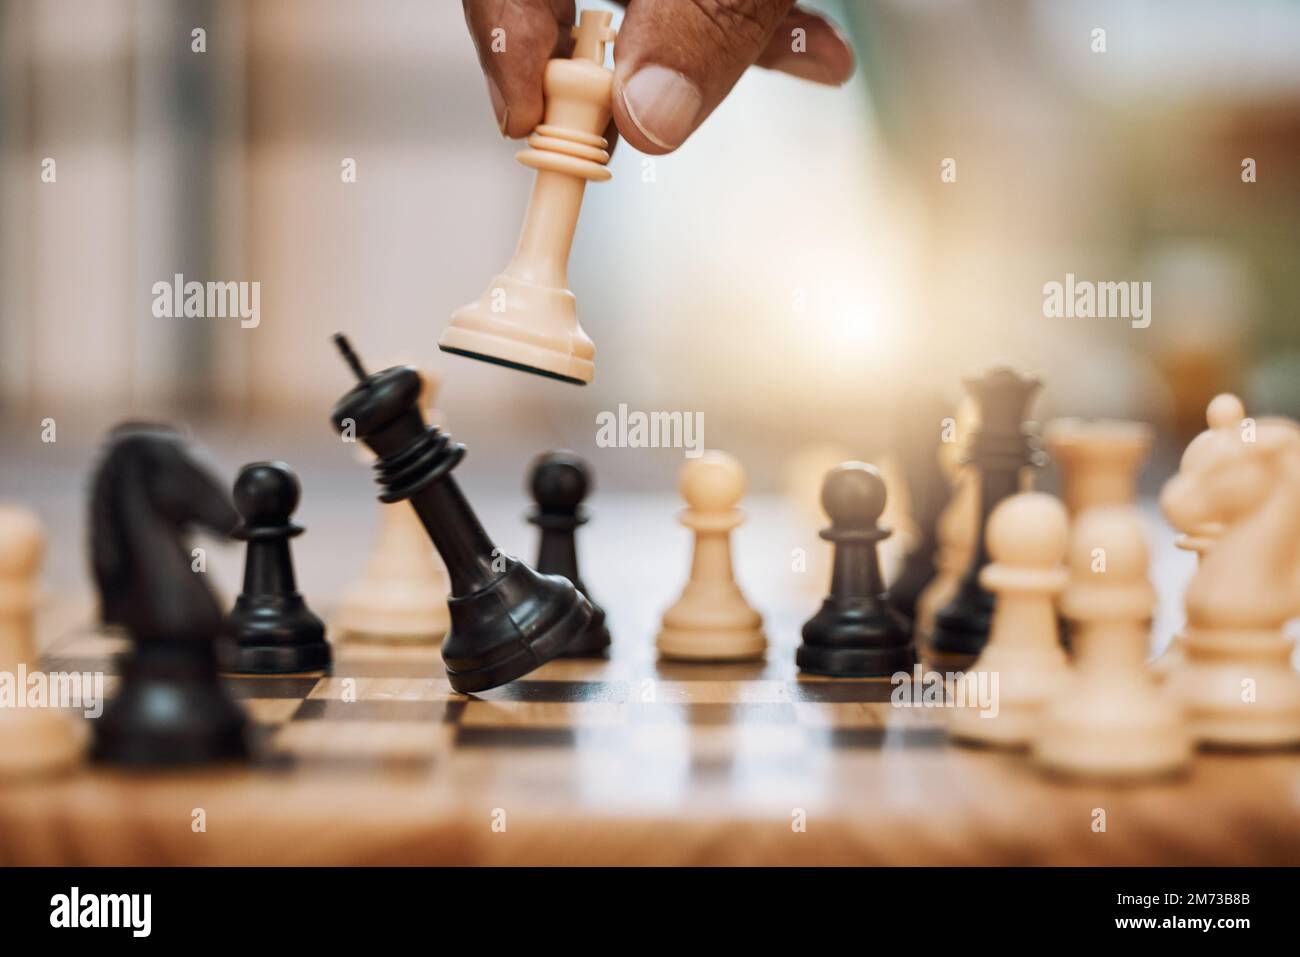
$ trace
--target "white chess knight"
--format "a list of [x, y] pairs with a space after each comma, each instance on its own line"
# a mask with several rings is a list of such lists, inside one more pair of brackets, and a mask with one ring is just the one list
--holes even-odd
[[[40, 523], [30, 511], [14, 505], [0, 504], [0, 673], [15, 684], [15, 693], [22, 697], [27, 689], [16, 684], [20, 670], [25, 669], [30, 676], [39, 668], [33, 637], [33, 623], [37, 594], [37, 575], [43, 544]], [[6, 702], [0, 709], [0, 778], [31, 777], [65, 772], [78, 765], [88, 738], [85, 725], [50, 707], [28, 707], [26, 700]]]
[[[380, 504], [380, 525], [372, 553], [361, 578], [346, 590], [332, 623], [343, 637], [405, 642], [437, 642], [443, 638], [451, 625], [446, 598], [451, 588], [446, 573], [409, 501]], [[419, 401], [430, 422], [441, 422], [441, 415], [431, 407], [441, 381], [436, 372], [423, 367], [420, 371], [423, 385]]]
[[1070, 581], [1062, 598], [1061, 611], [1070, 622], [1075, 664], [1069, 681], [1049, 704], [1033, 747], [1036, 760], [1051, 771], [1086, 778], [1125, 779], [1172, 774], [1186, 767], [1192, 752], [1186, 716], [1177, 701], [1157, 688], [1145, 665], [1149, 623], [1155, 604], [1155, 592], [1148, 578], [1149, 552], [1140, 516], [1133, 507], [1103, 506], [1082, 511], [1075, 523], [1069, 553]]
[[[1199, 434], [1186, 448], [1180, 462], [1180, 469], [1194, 469], [1217, 454], [1215, 450], [1230, 450], [1242, 441], [1247, 428], [1244, 406], [1237, 396], [1225, 393], [1214, 398], [1207, 407], [1207, 429]], [[1215, 514], [1203, 513], [1194, 527], [1181, 530], [1175, 547], [1196, 554], [1198, 563], [1238, 516], [1234, 502], [1225, 501], [1218, 504], [1227, 510]], [[1152, 665], [1156, 678], [1163, 680], [1185, 662], [1184, 636], [1179, 633]], [[1170, 521], [1177, 527], [1177, 523], [1171, 516]]]
[[1300, 743], [1300, 676], [1289, 666], [1293, 645], [1283, 633], [1285, 622], [1300, 613], [1300, 426], [1285, 418], [1264, 418], [1227, 430], [1186, 450], [1179, 472], [1167, 483], [1161, 494], [1161, 508], [1174, 526], [1188, 535], [1217, 539], [1200, 560], [1198, 570], [1185, 595], [1187, 623], [1182, 642], [1185, 658], [1167, 676], [1170, 689], [1188, 709], [1196, 741], [1214, 746], [1244, 748], [1284, 747]]
[[949, 713], [949, 733], [957, 740], [1013, 748], [1030, 745], [1045, 709], [1068, 678], [1067, 660], [1060, 642], [1055, 600], [1067, 583], [1067, 573], [1061, 564], [1067, 550], [1069, 530], [1066, 509], [1056, 498], [1041, 492], [1021, 492], [1002, 501], [990, 515], [985, 533], [991, 561], [981, 572], [980, 583], [996, 596], [989, 640], [970, 672], [996, 675], [995, 709], [971, 705], [953, 708]]

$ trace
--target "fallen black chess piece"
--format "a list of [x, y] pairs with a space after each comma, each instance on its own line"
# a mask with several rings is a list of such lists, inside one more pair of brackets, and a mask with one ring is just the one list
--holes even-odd
[[426, 424], [419, 408], [420, 376], [412, 367], [396, 367], [368, 375], [344, 336], [336, 335], [334, 341], [359, 381], [336, 405], [330, 418], [341, 435], [355, 434], [376, 454], [375, 477], [384, 490], [379, 497], [386, 503], [409, 500], [446, 565], [451, 585], [449, 605], [451, 627], [441, 648], [451, 687], [462, 694], [486, 690], [519, 678], [566, 651], [586, 630], [594, 612], [589, 602], [564, 577], [540, 574], [518, 560], [501, 552], [487, 535], [451, 473], [465, 453], [465, 446], [452, 442], [447, 434]]

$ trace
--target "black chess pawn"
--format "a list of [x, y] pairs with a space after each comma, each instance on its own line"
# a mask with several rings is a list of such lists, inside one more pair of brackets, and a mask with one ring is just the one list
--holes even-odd
[[909, 621], [891, 606], [882, 577], [876, 545], [892, 533], [878, 524], [886, 503], [886, 486], [877, 469], [862, 462], [847, 462], [831, 470], [823, 481], [822, 504], [832, 524], [819, 535], [833, 544], [834, 554], [830, 592], [818, 613], [804, 625], [796, 660], [800, 670], [817, 674], [846, 677], [884, 676], [911, 669], [916, 660]]
[[985, 540], [985, 528], [991, 512], [1004, 499], [1022, 490], [1022, 473], [1028, 466], [1042, 466], [1044, 457], [1026, 420], [1030, 404], [1042, 385], [1039, 379], [1022, 377], [1010, 368], [996, 367], [977, 379], [966, 379], [963, 384], [974, 402], [977, 422], [963, 460], [977, 472], [980, 494], [978, 525], [972, 559], [951, 602], [937, 612], [933, 629], [923, 653], [930, 662], [947, 670], [962, 670], [974, 662], [988, 641], [994, 607], [994, 596], [980, 584], [980, 573], [990, 561]]
[[336, 336], [334, 341], [360, 382], [336, 403], [330, 418], [339, 433], [359, 436], [376, 455], [375, 478], [384, 489], [379, 498], [386, 503], [409, 500], [443, 560], [452, 587], [448, 603], [452, 625], [441, 648], [451, 687], [462, 694], [481, 691], [515, 680], [562, 653], [585, 632], [593, 613], [590, 603], [565, 578], [538, 573], [494, 546], [451, 473], [466, 451], [435, 427], [427, 426], [419, 409], [420, 375], [410, 367], [396, 367], [368, 375], [343, 336]]
[[186, 531], [195, 525], [226, 537], [239, 519], [223, 487], [193, 459], [178, 434], [157, 426], [132, 425], [115, 429], [92, 481], [91, 534], [92, 563], [103, 623], [124, 630], [132, 645], [122, 662], [119, 690], [94, 723], [93, 759], [113, 764], [143, 766], [201, 764], [247, 757], [246, 717], [220, 680], [215, 649], [222, 616], [205, 574], [193, 569]]
[[247, 543], [243, 588], [224, 621], [218, 651], [223, 671], [246, 674], [289, 674], [324, 670], [331, 664], [331, 651], [322, 621], [308, 608], [297, 590], [289, 540], [305, 530], [289, 520], [300, 500], [300, 483], [291, 468], [283, 462], [256, 462], [243, 467], [234, 485], [234, 503], [243, 520], [232, 534]]
[[539, 456], [531, 465], [529, 483], [536, 506], [528, 520], [541, 530], [536, 569], [545, 574], [558, 574], [569, 580], [592, 605], [593, 614], [587, 629], [563, 654], [567, 657], [595, 657], [603, 654], [611, 642], [604, 610], [593, 601], [579, 574], [575, 538], [576, 529], [587, 521], [582, 504], [592, 487], [588, 465], [574, 453], [566, 451], [552, 451]]

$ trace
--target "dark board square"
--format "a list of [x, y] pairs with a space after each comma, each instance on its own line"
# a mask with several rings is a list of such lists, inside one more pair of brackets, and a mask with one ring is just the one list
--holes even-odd
[[887, 743], [906, 749], [926, 749], [943, 747], [947, 739], [946, 732], [941, 728], [862, 728], [858, 729], [834, 729], [829, 732], [829, 740], [833, 748], [845, 748], [880, 749]]
[[627, 682], [585, 681], [538, 681], [525, 679], [515, 681], [501, 687], [473, 696], [487, 701], [545, 702], [566, 703], [589, 702], [623, 703], [629, 699], [629, 688]]
[[421, 722], [433, 723], [444, 720], [447, 702], [437, 701], [399, 700], [361, 700], [350, 702], [337, 699], [316, 698], [303, 701], [293, 716], [293, 721], [310, 720]]
[[457, 728], [455, 746], [466, 748], [569, 748], [573, 748], [578, 737], [573, 729], [553, 728], [491, 728], [462, 726]]
[[788, 687], [792, 698], [796, 701], [822, 703], [880, 703], [890, 701], [896, 687], [887, 680], [850, 680], [836, 681], [799, 681], [791, 682]]
[[227, 688], [235, 699], [249, 699], [253, 698], [278, 699], [307, 698], [319, 681], [320, 677], [271, 677], [259, 678], [243, 676], [225, 676], [224, 680]]

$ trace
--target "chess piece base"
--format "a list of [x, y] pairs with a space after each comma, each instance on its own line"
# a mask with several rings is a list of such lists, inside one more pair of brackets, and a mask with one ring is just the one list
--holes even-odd
[[93, 761], [130, 766], [184, 766], [245, 759], [249, 753], [245, 738], [246, 720], [241, 708], [229, 697], [216, 676], [216, 663], [208, 648], [195, 648], [184, 642], [163, 642], [141, 645], [124, 664], [120, 691], [94, 723]]
[[673, 660], [716, 661], [728, 661], [761, 659], [765, 655], [767, 642], [762, 629], [724, 630], [695, 630], [683, 628], [665, 627], [660, 632], [656, 641], [657, 650], [663, 658]]
[[591, 604], [563, 577], [540, 574], [512, 558], [502, 577], [471, 595], [449, 599], [452, 626], [443, 643], [442, 654], [452, 689], [460, 693], [472, 693], [492, 688], [519, 678], [564, 652], [585, 633], [593, 614]]
[[1191, 739], [1178, 707], [1150, 687], [1138, 687], [1117, 696], [1113, 687], [1093, 701], [1086, 691], [1066, 690], [1050, 710], [1033, 747], [1035, 759], [1048, 771], [1064, 776], [1094, 779], [1121, 780], [1170, 776], [1185, 769], [1191, 757]]
[[445, 600], [427, 593], [425, 589], [413, 588], [407, 583], [365, 582], [345, 598], [333, 621], [335, 630], [349, 639], [410, 643], [436, 643], [444, 637], [450, 626], [450, 618]]
[[218, 666], [223, 672], [239, 674], [292, 674], [325, 670], [330, 666], [332, 658], [331, 648], [324, 636], [324, 625], [306, 606], [300, 597], [240, 596], [223, 626], [222, 638], [217, 643]]
[[880, 677], [892, 675], [899, 671], [910, 672], [915, 662], [912, 647], [871, 649], [863, 648], [829, 648], [810, 645], [805, 643], [797, 649], [796, 662], [800, 670], [812, 674], [840, 677]]
[[886, 601], [873, 598], [832, 599], [826, 599], [819, 611], [803, 627], [801, 644], [796, 653], [796, 662], [802, 671], [830, 676], [863, 677], [889, 676], [899, 671], [910, 671], [916, 662], [915, 650], [911, 639], [909, 622], [902, 614], [893, 610]]
[[[1289, 665], [1291, 642], [1275, 633], [1242, 631], [1197, 634], [1189, 631], [1184, 639], [1186, 662], [1166, 680], [1169, 692], [1187, 709], [1195, 742], [1213, 748], [1240, 750], [1263, 750], [1292, 747], [1300, 743], [1300, 676]], [[1242, 700], [1247, 686], [1253, 690], [1252, 700]]]
[[952, 601], [935, 614], [933, 630], [927, 642], [928, 650], [938, 655], [963, 656], [978, 656], [987, 644], [992, 623], [993, 597], [979, 588], [959, 587]]
[[590, 622], [585, 631], [564, 651], [562, 656], [568, 658], [581, 658], [604, 657], [611, 643], [611, 637], [607, 626], [605, 612], [593, 603], [593, 614]]
[[0, 779], [7, 780], [51, 776], [71, 770], [79, 763], [86, 749], [87, 725], [52, 710], [33, 708], [0, 708]]
[[[998, 681], [993, 703], [996, 709], [987, 711], [975, 706], [955, 707], [949, 713], [949, 734], [958, 740], [1003, 748], [1018, 749], [1027, 747], [1041, 731], [1045, 711], [1069, 681], [1069, 673], [1065, 655], [1057, 644], [1047, 648], [998, 648], [994, 646], [974, 664], [974, 672], [967, 672], [969, 678], [980, 672], [997, 675]], [[957, 700], [956, 689], [949, 687], [949, 701]]]
[[[506, 275], [497, 275], [481, 299], [457, 310], [439, 340], [440, 350], [580, 385], [588, 384], [594, 376], [594, 345], [578, 323], [574, 296], [569, 290], [541, 286]], [[504, 311], [493, 311], [493, 299], [504, 296]]]
[[287, 645], [275, 643], [253, 643], [220, 647], [218, 654], [220, 671], [231, 674], [250, 674], [279, 675], [318, 672], [329, 669], [332, 661], [330, 645], [323, 638], [320, 642], [298, 645]]

